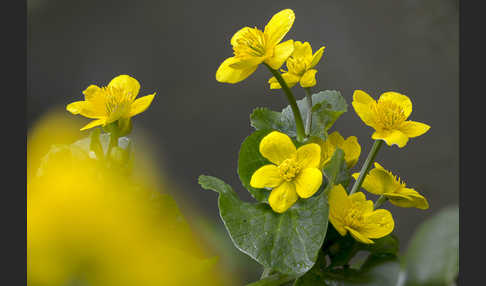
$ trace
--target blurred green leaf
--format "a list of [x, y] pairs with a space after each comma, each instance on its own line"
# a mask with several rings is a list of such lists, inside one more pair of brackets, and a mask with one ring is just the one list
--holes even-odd
[[[199, 176], [199, 182], [202, 188], [212, 190], [219, 193], [218, 203], [220, 215], [231, 238], [236, 247], [266, 267], [283, 274], [294, 275], [300, 275], [306, 272], [314, 265], [326, 234], [328, 223], [328, 214], [327, 193], [323, 190], [309, 199], [301, 199], [284, 213], [280, 214], [273, 211], [267, 203], [249, 203], [241, 201], [231, 187], [219, 179], [208, 176]], [[342, 151], [334, 153], [332, 165], [336, 170], [328, 170], [329, 178], [333, 180], [344, 162]]]
[[415, 231], [409, 244], [408, 249], [405, 255], [405, 267], [406, 279], [405, 286], [411, 286], [417, 285], [438, 286], [442, 285], [447, 286], [453, 284], [458, 274], [459, 268], [459, 210], [457, 206], [452, 206], [444, 209], [432, 217], [423, 222]]
[[332, 269], [314, 268], [303, 276], [297, 279], [293, 286], [349, 286], [353, 285], [368, 286], [393, 286], [397, 285], [400, 269], [400, 265], [398, 259], [394, 256], [379, 256], [371, 255], [367, 260], [361, 269], [345, 268]]

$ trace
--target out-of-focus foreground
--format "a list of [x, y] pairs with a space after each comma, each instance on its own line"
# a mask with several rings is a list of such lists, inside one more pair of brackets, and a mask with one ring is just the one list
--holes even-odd
[[[35, 126], [28, 137], [27, 223], [27, 257], [28, 285], [91, 285], [118, 285], [228, 285], [228, 276], [214, 252], [205, 246], [200, 234], [192, 229], [172, 197], [164, 192], [166, 184], [159, 179], [147, 164], [143, 166], [143, 160], [136, 160], [140, 150], [131, 150], [129, 138], [120, 138], [120, 145], [129, 156], [120, 156], [109, 163], [91, 150], [95, 142], [93, 136], [79, 140], [79, 124], [61, 114], [48, 115]], [[100, 135], [101, 146], [106, 154], [105, 136]], [[137, 168], [145, 171], [136, 172]]]

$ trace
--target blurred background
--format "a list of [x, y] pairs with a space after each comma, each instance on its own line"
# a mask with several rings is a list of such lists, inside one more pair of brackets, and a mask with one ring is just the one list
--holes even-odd
[[[232, 55], [229, 39], [242, 26], [256, 26], [262, 30], [273, 14], [285, 8], [294, 9], [296, 20], [286, 39], [309, 41], [314, 50], [326, 45], [323, 58], [318, 66], [316, 90], [334, 89], [340, 91], [348, 103], [348, 109], [329, 132], [337, 130], [345, 137], [356, 135], [362, 147], [362, 155], [356, 169], [362, 164], [372, 144], [370, 137], [372, 130], [361, 122], [351, 105], [353, 91], [360, 88], [376, 98], [383, 92], [391, 90], [408, 95], [412, 99], [414, 110], [410, 119], [429, 124], [432, 128], [425, 135], [411, 140], [405, 148], [383, 147], [377, 157], [378, 161], [428, 198], [431, 207], [427, 210], [402, 209], [388, 205], [396, 219], [396, 232], [405, 248], [414, 228], [423, 220], [447, 205], [458, 203], [459, 192], [458, 175], [458, 141], [459, 63], [458, 0], [346, 1], [235, 1], [83, 0], [28, 0], [28, 76], [27, 121], [29, 128], [48, 111], [64, 109], [66, 104], [82, 99], [82, 91], [90, 84], [105, 85], [118, 74], [130, 74], [142, 84], [140, 96], [158, 92], [150, 109], [133, 119], [135, 137], [141, 134], [150, 142], [154, 161], [164, 175], [170, 178], [174, 187], [170, 189], [182, 211], [192, 223], [209, 237], [224, 259], [248, 282], [257, 279], [261, 270], [257, 263], [234, 249], [219, 217], [216, 194], [202, 190], [196, 182], [200, 174], [215, 175], [233, 186], [242, 199], [250, 200], [249, 194], [243, 189], [236, 173], [238, 152], [242, 141], [253, 131], [249, 124], [249, 115], [255, 107], [262, 106], [279, 111], [288, 104], [281, 91], [270, 91], [267, 83], [270, 73], [262, 67], [245, 81], [235, 85], [219, 83], [215, 79], [215, 72], [223, 60]], [[298, 100], [304, 96], [303, 89], [293, 88]], [[79, 137], [88, 135], [89, 131], [79, 132]], [[79, 127], [90, 121], [84, 118]], [[67, 118], [75, 117], [66, 113]]]

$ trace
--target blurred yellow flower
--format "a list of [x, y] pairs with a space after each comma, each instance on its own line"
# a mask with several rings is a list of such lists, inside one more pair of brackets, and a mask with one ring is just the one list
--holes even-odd
[[[322, 57], [325, 47], [322, 47], [313, 54], [310, 44], [307, 42], [294, 41], [294, 50], [291, 56], [287, 59], [286, 63], [288, 71], [283, 73], [282, 76], [285, 81], [290, 88], [294, 86], [298, 83], [304, 88], [311, 87], [316, 85], [316, 79], [315, 77], [317, 70], [313, 68], [318, 64]], [[271, 89], [280, 89], [281, 87], [279, 83], [275, 77], [271, 77], [268, 82]]]
[[[223, 270], [216, 266], [216, 257], [211, 257], [203, 247], [200, 237], [196, 236], [183, 216], [174, 200], [169, 195], [161, 193], [164, 189], [151, 178], [143, 176], [128, 176], [104, 166], [79, 144], [62, 144], [53, 146], [48, 154], [44, 157], [36, 174], [28, 177], [27, 182], [27, 285], [57, 286], [62, 285], [116, 286], [205, 285], [223, 285], [223, 279], [227, 279]], [[72, 137], [66, 133], [59, 134], [59, 125], [50, 119], [47, 126], [42, 126], [35, 137], [29, 136], [28, 149], [38, 150], [37, 144], [43, 145], [43, 141], [49, 133], [58, 138], [66, 137], [61, 143]], [[38, 157], [28, 159], [29, 164], [33, 164]], [[29, 156], [34, 153], [28, 150]]]
[[299, 198], [308, 198], [317, 192], [322, 183], [322, 171], [318, 169], [320, 160], [320, 148], [318, 144], [312, 143], [301, 146], [297, 149], [289, 136], [283, 133], [277, 131], [273, 131], [264, 137], [261, 141], [259, 147], [260, 154], [274, 164], [269, 164], [261, 167], [253, 174], [250, 181], [250, 185], [255, 188], [273, 188], [269, 197], [269, 204], [275, 212], [282, 213], [292, 206]]
[[[369, 192], [378, 195], [383, 195], [393, 204], [397, 206], [406, 208], [413, 207], [421, 209], [428, 209], [429, 205], [426, 198], [413, 189], [407, 188], [405, 182], [401, 181], [399, 177], [395, 176], [389, 171], [383, 168], [379, 163], [375, 162], [374, 164], [375, 168], [371, 170], [365, 178], [362, 187]], [[353, 173], [353, 177], [357, 179], [360, 173]]]
[[336, 131], [329, 135], [325, 141], [320, 140], [321, 152], [321, 159], [320, 168], [323, 168], [331, 159], [337, 147], [338, 148], [342, 149], [344, 153], [344, 157], [346, 164], [348, 168], [352, 168], [357, 162], [359, 158], [361, 152], [361, 148], [359, 144], [356, 136], [351, 136], [345, 139]]
[[372, 139], [378, 140], [379, 139], [383, 140], [390, 146], [394, 144], [401, 148], [405, 146], [409, 139], [415, 137], [422, 135], [430, 129], [429, 125], [423, 123], [407, 120], [412, 111], [412, 103], [408, 97], [396, 92], [384, 92], [377, 101], [361, 90], [356, 90], [353, 95], [353, 100], [352, 104], [356, 112], [365, 124], [375, 129], [375, 131], [372, 135]]
[[95, 85], [91, 85], [83, 91], [85, 97], [85, 101], [78, 101], [68, 104], [66, 109], [73, 114], [80, 114], [88, 118], [96, 119], [80, 129], [84, 130], [103, 125], [103, 126], [121, 119], [128, 119], [146, 110], [154, 99], [155, 93], [136, 99], [140, 89], [140, 83], [134, 78], [127, 75], [121, 75], [112, 79], [107, 87], [99, 87]]
[[358, 241], [367, 244], [375, 243], [370, 239], [375, 239], [383, 237], [392, 232], [394, 228], [394, 220], [389, 210], [381, 209], [374, 210], [372, 200], [366, 200], [365, 196], [361, 191], [348, 196], [345, 189], [340, 185], [334, 185], [331, 190], [328, 197], [329, 209], [329, 220], [337, 231], [344, 237], [348, 231]]
[[294, 49], [293, 40], [280, 43], [292, 26], [295, 18], [294, 12], [290, 9], [286, 9], [279, 12], [273, 16], [265, 27], [263, 32], [256, 28], [245, 27], [236, 32], [230, 41], [234, 51], [234, 56], [226, 59], [220, 66], [216, 73], [216, 80], [220, 82], [231, 83], [236, 83], [244, 80], [256, 70], [259, 64], [265, 63], [275, 70], [279, 69], [292, 53]]

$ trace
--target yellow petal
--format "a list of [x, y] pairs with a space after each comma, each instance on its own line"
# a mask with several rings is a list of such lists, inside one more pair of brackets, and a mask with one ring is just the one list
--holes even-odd
[[315, 168], [306, 168], [300, 172], [298, 176], [294, 180], [295, 188], [298, 195], [302, 198], [308, 198], [315, 194], [319, 189], [322, 183], [322, 173], [319, 169]]
[[322, 57], [325, 48], [324, 46], [317, 50], [312, 57], [311, 63], [309, 68], [312, 68], [318, 64]]
[[416, 191], [412, 189], [408, 188], [404, 188], [399, 191], [395, 193], [385, 193], [385, 195], [389, 200], [393, 204], [397, 206], [407, 208], [414, 207], [420, 209], [424, 209], [424, 210], [429, 208], [428, 202], [425, 197], [421, 195]]
[[247, 31], [251, 29], [250, 27], [243, 27], [235, 33], [232, 37], [230, 41], [232, 46], [236, 46], [239, 39], [243, 38]]
[[405, 121], [400, 128], [400, 132], [401, 131], [409, 137], [411, 138], [419, 136], [427, 132], [430, 128], [430, 126], [426, 124], [418, 122], [412, 121]]
[[315, 143], [310, 143], [302, 146], [298, 148], [296, 152], [297, 155], [296, 159], [297, 163], [302, 169], [309, 168], [315, 168], [319, 167], [319, 165], [321, 157], [321, 150], [319, 145]]
[[262, 139], [259, 146], [259, 150], [262, 156], [269, 160], [271, 162], [279, 166], [284, 160], [288, 159], [296, 154], [296, 148], [294, 144], [289, 136], [283, 133], [277, 131], [273, 131]]
[[154, 93], [149, 95], [141, 97], [137, 99], [131, 104], [130, 111], [127, 117], [132, 117], [140, 113], [145, 111], [150, 105], [155, 97], [156, 93]]
[[344, 137], [337, 131], [335, 131], [330, 134], [329, 135], [327, 138], [331, 144], [335, 146], [339, 146], [343, 144], [341, 143], [344, 143]]
[[354, 94], [353, 95], [353, 100], [352, 105], [355, 110], [357, 114], [366, 125], [374, 127], [374, 121], [375, 123], [374, 115], [371, 109], [371, 106], [375, 105], [376, 101], [363, 91], [359, 90], [355, 90]]
[[353, 207], [358, 209], [363, 213], [372, 212], [374, 207], [372, 201], [370, 200], [366, 200], [365, 194], [362, 192], [356, 192], [356, 193], [349, 195], [348, 200], [353, 203]]
[[315, 76], [317, 72], [317, 70], [315, 69], [311, 69], [306, 71], [300, 80], [300, 85], [305, 88], [307, 87], [311, 87], [316, 85], [316, 80]]
[[[377, 195], [381, 195], [387, 192], [393, 192], [397, 187], [394, 177], [389, 173], [385, 171], [378, 168], [375, 168], [370, 171], [365, 178], [362, 185], [362, 188], [369, 192]], [[352, 175], [356, 180], [360, 173], [356, 173]]]
[[356, 136], [350, 136], [342, 143], [340, 147], [344, 152], [344, 158], [346, 162], [348, 168], [352, 168], [357, 162], [359, 158], [361, 152], [361, 148], [359, 144]]
[[229, 66], [234, 64], [240, 61], [240, 60], [234, 57], [228, 58], [221, 64], [216, 73], [216, 80], [220, 82], [231, 83], [233, 84], [244, 80], [250, 75], [257, 69], [258, 65], [252, 67], [248, 67], [245, 69], [236, 69]]
[[83, 91], [83, 92], [85, 99], [85, 101], [89, 102], [89, 108], [93, 114], [105, 115], [106, 113], [106, 99], [105, 92], [99, 87], [95, 85], [91, 85]]
[[304, 59], [307, 57], [311, 57], [312, 59], [312, 49], [309, 43], [307, 42], [301, 43], [303, 42], [297, 41], [295, 41], [294, 44], [294, 50], [292, 54], [293, 59], [294, 58]]
[[405, 95], [395, 92], [389, 91], [391, 92], [386, 92], [381, 95], [379, 99], [379, 101], [391, 101], [401, 107], [405, 114], [406, 118], [408, 118], [412, 111], [412, 103], [410, 99]]
[[371, 238], [380, 238], [385, 236], [392, 232], [394, 228], [394, 221], [392, 215], [388, 210], [382, 209], [378, 209], [365, 215], [364, 220], [364, 225], [360, 229], [360, 233], [364, 236]]
[[66, 110], [72, 113], [73, 114], [79, 114], [84, 107], [85, 109], [86, 102], [84, 101], [77, 101], [72, 103], [71, 103], [66, 106]]
[[334, 227], [342, 236], [346, 235], [347, 231], [345, 228], [345, 218], [350, 207], [350, 203], [346, 192], [344, 188], [340, 185], [336, 185], [331, 188], [328, 196], [329, 210], [329, 220]]
[[[300, 78], [294, 74], [287, 72], [281, 75], [284, 80], [289, 88], [293, 88], [292, 87], [299, 82]], [[271, 77], [268, 82], [270, 85], [270, 89], [280, 89], [281, 87], [280, 83], [278, 81], [275, 77]]]
[[85, 95], [85, 100], [92, 100], [98, 97], [98, 96], [102, 96], [104, 95], [99, 93], [102, 93], [102, 89], [99, 87], [95, 85], [91, 85], [83, 91], [84, 97]]
[[252, 176], [250, 181], [250, 185], [255, 188], [274, 188], [278, 186], [283, 182], [283, 178], [281, 177], [277, 166], [272, 164], [268, 164], [259, 168]]
[[375, 131], [372, 135], [372, 139], [376, 140], [381, 139], [385, 141], [387, 145], [391, 146], [395, 144], [396, 145], [400, 148], [404, 147], [407, 143], [408, 141], [408, 137], [402, 132], [398, 130], [393, 130], [389, 131]]
[[97, 119], [105, 117], [107, 115], [103, 112], [105, 111], [99, 112], [97, 108], [93, 108], [93, 104], [90, 103], [92, 102], [84, 101], [79, 101], [71, 103], [70, 104], [66, 106], [66, 109], [73, 114], [79, 114], [83, 116], [88, 118]]
[[273, 210], [278, 213], [283, 213], [289, 208], [298, 200], [298, 196], [295, 190], [294, 184], [289, 182], [285, 182], [273, 190], [272, 190], [270, 195], [268, 199], [270, 205]]
[[346, 226], [345, 229], [349, 231], [352, 237], [356, 239], [356, 240], [365, 244], [373, 244], [374, 242], [360, 233], [360, 232], [350, 227]]
[[108, 85], [110, 87], [114, 87], [118, 89], [123, 90], [129, 94], [134, 98], [138, 95], [140, 88], [140, 83], [134, 78], [128, 75], [121, 75], [112, 79]]
[[289, 40], [275, 46], [273, 53], [273, 56], [265, 60], [265, 64], [266, 63], [272, 68], [276, 70], [278, 70], [284, 63], [292, 53], [294, 51], [294, 47], [293, 40]]
[[284, 9], [273, 16], [265, 27], [264, 32], [267, 42], [266, 44], [269, 46], [274, 46], [280, 42], [288, 32], [292, 26], [295, 19], [295, 13], [290, 9]]
[[91, 128], [105, 124], [106, 120], [104, 119], [96, 119], [98, 120], [94, 120], [89, 123], [80, 129], [80, 131], [86, 130]]

